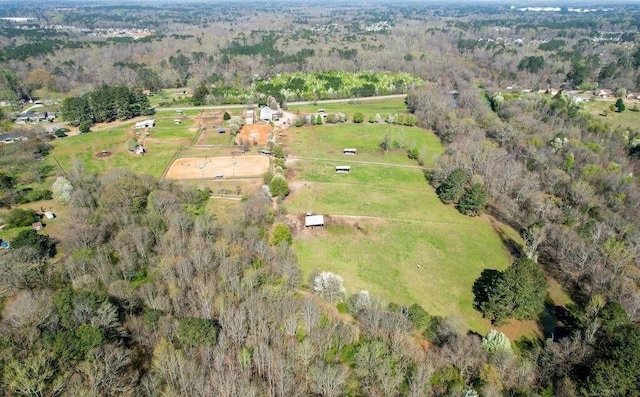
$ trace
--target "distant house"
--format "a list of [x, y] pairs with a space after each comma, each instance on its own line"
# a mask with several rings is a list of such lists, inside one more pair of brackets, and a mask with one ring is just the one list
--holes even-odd
[[337, 166], [335, 167], [336, 173], [350, 173], [350, 166]]
[[151, 119], [147, 120], [146, 120], [135, 123], [134, 129], [138, 129], [151, 128], [155, 126], [155, 120]]
[[322, 215], [317, 215], [307, 214], [305, 217], [305, 227], [311, 227], [324, 226], [324, 216]]
[[43, 225], [40, 221], [32, 223], [32, 225], [33, 229], [37, 231], [42, 229], [43, 227]]
[[43, 121], [47, 120], [47, 112], [29, 112], [27, 113], [22, 113], [15, 119], [15, 123], [20, 124], [32, 123], [37, 124]]
[[355, 155], [357, 151], [357, 149], [355, 148], [347, 148], [343, 149], [343, 154], [348, 155]]
[[55, 218], [55, 216], [52, 212], [48, 211], [44, 212], [45, 219], [46, 218], [50, 220]]
[[263, 106], [260, 110], [260, 120], [265, 121], [271, 121], [273, 116], [273, 111], [270, 107], [266, 106]]

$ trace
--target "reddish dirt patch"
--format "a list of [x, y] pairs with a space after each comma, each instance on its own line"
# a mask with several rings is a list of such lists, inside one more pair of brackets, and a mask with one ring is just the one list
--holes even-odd
[[271, 125], [266, 124], [251, 124], [247, 125], [244, 125], [239, 131], [236, 137], [236, 144], [242, 144], [243, 142], [247, 142], [250, 144], [256, 143], [260, 145], [266, 145], [268, 138], [272, 131]]
[[168, 179], [213, 179], [220, 175], [225, 179], [241, 177], [247, 177], [260, 176], [269, 169], [269, 158], [266, 156], [249, 156], [227, 156], [188, 158], [180, 158], [174, 161], [167, 173], [165, 177]]
[[108, 157], [112, 155], [112, 152], [108, 151], [104, 150], [106, 151], [102, 151], [95, 153], [95, 156], [99, 158], [104, 158]]

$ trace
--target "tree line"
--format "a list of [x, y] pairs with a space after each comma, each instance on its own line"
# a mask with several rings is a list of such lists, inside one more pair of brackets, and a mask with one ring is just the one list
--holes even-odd
[[[556, 95], [532, 93], [509, 97], [498, 92], [487, 92], [475, 86], [466, 73], [453, 77], [458, 93], [454, 108], [442, 82], [427, 85], [410, 93], [407, 102], [422, 126], [432, 128], [448, 146], [445, 154], [439, 158], [430, 179], [444, 202], [453, 202], [460, 197], [469, 180], [474, 180], [488, 193], [488, 212], [518, 229], [523, 241], [519, 259], [503, 273], [488, 268], [475, 283], [475, 307], [496, 324], [502, 324], [510, 318], [529, 319], [557, 318], [556, 326], [546, 327], [547, 343], [527, 347], [524, 353], [537, 358], [540, 372], [535, 384], [553, 394], [624, 395], [638, 391], [636, 370], [640, 351], [636, 348], [640, 310], [640, 293], [634, 281], [639, 251], [636, 213], [640, 191], [633, 177], [638, 162], [631, 154], [631, 132], [609, 127], [582, 110], [572, 97], [560, 92]], [[561, 282], [575, 302], [566, 307], [553, 306], [546, 297], [546, 281], [541, 270]], [[618, 335], [631, 338], [623, 348]]]
[[117, 120], [125, 120], [144, 115], [150, 115], [154, 114], [154, 110], [150, 107], [148, 98], [141, 91], [122, 86], [117, 86], [113, 87], [105, 87], [86, 93], [79, 97], [68, 97], [62, 103], [61, 110], [62, 116], [65, 120], [82, 127], [82, 132], [86, 132], [87, 128], [91, 125], [95, 123], [111, 122]]

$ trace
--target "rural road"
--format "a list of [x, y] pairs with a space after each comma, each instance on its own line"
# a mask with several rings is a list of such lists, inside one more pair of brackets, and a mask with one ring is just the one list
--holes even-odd
[[[303, 101], [289, 102], [288, 106], [305, 105], [315, 105], [319, 106], [323, 104], [338, 103], [346, 103], [352, 101], [369, 101], [391, 99], [404, 99], [407, 94], [398, 94], [394, 95], [379, 96], [356, 98], [336, 99], [312, 101]], [[163, 111], [192, 110], [211, 110], [234, 109], [240, 109], [249, 106], [245, 104], [229, 104], [227, 105], [203, 106], [195, 107], [195, 106], [160, 108], [154, 109], [158, 112]]]

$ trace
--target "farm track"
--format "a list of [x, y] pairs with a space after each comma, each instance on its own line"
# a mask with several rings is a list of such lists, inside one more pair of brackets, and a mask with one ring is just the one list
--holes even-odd
[[356, 220], [388, 221], [393, 222], [397, 222], [419, 224], [430, 224], [453, 225], [469, 225], [469, 223], [461, 222], [428, 221], [424, 220], [406, 219], [386, 217], [374, 216], [353, 215], [333, 214], [326, 214], [333, 219]]
[[384, 166], [400, 168], [416, 169], [423, 170], [433, 170], [430, 168], [421, 166], [396, 164], [381, 162], [373, 162], [353, 160], [338, 160], [334, 158], [324, 158], [306, 157], [288, 156], [287, 159], [296, 160], [310, 160], [314, 161], [337, 162], [341, 162], [359, 164], [365, 165]]

